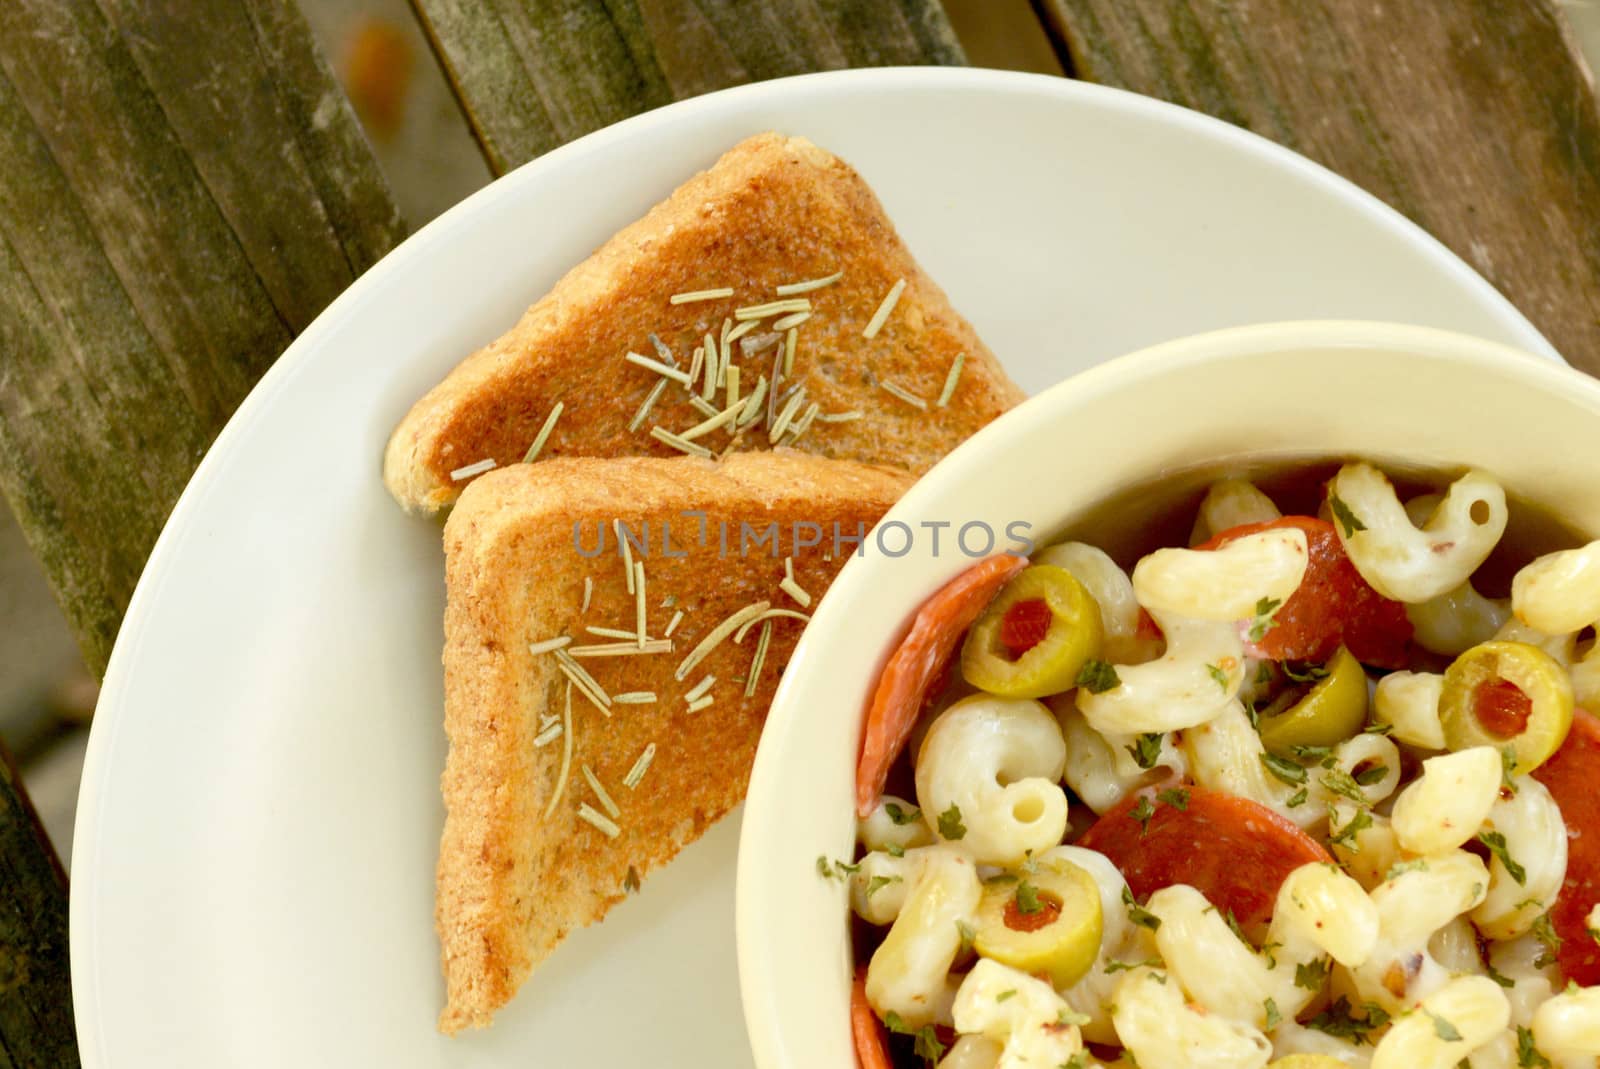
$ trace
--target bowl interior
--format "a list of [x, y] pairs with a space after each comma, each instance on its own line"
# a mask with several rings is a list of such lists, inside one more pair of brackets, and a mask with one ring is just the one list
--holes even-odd
[[[1107, 363], [1039, 395], [974, 437], [922, 479], [887, 516], [926, 534], [926, 524], [984, 522], [999, 533], [1020, 522], [1037, 543], [1088, 518], [1113, 540], [1136, 531], [1141, 515], [1160, 515], [1211, 475], [1305, 460], [1360, 456], [1385, 466], [1450, 474], [1475, 466], [1495, 474], [1521, 503], [1556, 516], [1579, 532], [1600, 533], [1600, 487], [1581, 460], [1600, 448], [1600, 385], [1581, 374], [1485, 341], [1427, 329], [1370, 323], [1317, 322], [1248, 327], [1178, 340]], [[817, 856], [849, 858], [854, 844], [852, 788], [862, 709], [879, 668], [917, 603], [972, 561], [945, 537], [938, 546], [924, 535], [901, 557], [889, 558], [869, 546], [842, 571], [805, 633], [776, 696], [753, 771], [742, 831], [737, 888], [738, 949], [746, 1020], [760, 1069], [852, 1064], [847, 1018], [849, 945], [845, 888], [816, 874]]]

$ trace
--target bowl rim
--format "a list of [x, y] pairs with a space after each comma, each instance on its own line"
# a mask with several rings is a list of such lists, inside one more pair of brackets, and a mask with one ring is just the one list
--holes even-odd
[[[1563, 363], [1498, 342], [1437, 328], [1363, 320], [1304, 320], [1231, 327], [1166, 341], [1118, 357], [1074, 375], [1032, 397], [977, 432], [922, 476], [884, 516], [884, 521], [921, 513], [981, 469], [1020, 447], [1043, 424], [1109, 393], [1126, 393], [1164, 372], [1218, 361], [1301, 350], [1352, 349], [1449, 362], [1465, 369], [1518, 378], [1532, 389], [1565, 394], [1600, 415], [1600, 381]], [[800, 1069], [780, 1044], [782, 1012], [791, 1004], [781, 997], [785, 971], [766, 949], [764, 932], [781, 920], [763, 886], [782, 851], [782, 840], [769, 831], [781, 800], [775, 795], [776, 772], [806, 705], [806, 693], [813, 685], [805, 667], [820, 655], [810, 653], [842, 629], [849, 606], [862, 596], [883, 563], [868, 556], [849, 559], [817, 607], [790, 660], [803, 671], [786, 671], [775, 693], [753, 767], [742, 819], [735, 887], [736, 939], [741, 996], [748, 1036], [758, 1069]], [[899, 587], [891, 596], [903, 621], [943, 582], [966, 565], [944, 567], [945, 576], [924, 588]], [[855, 717], [851, 750], [859, 746], [861, 716]]]

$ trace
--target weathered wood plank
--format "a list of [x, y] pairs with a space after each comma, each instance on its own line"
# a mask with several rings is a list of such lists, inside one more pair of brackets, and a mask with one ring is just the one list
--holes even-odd
[[7, 907], [0, 911], [0, 1069], [46, 1067], [65, 1069], [80, 1065], [76, 1047], [68, 966], [69, 953], [66, 878], [19, 783], [10, 755], [0, 746], [0, 891]]
[[[86, 655], [97, 649], [102, 666], [131, 587], [165, 512], [148, 505], [161, 486], [180, 482], [203, 451], [207, 439], [194, 400], [184, 397], [179, 377], [123, 290], [118, 274], [24, 109], [8, 77], [0, 76], [0, 247], [0, 479], [29, 542], [44, 559], [46, 570]], [[116, 360], [99, 359], [106, 344], [119, 350]]]
[[[358, 126], [292, 0], [236, 0], [200, 5], [168, 0], [11, 0], [0, 5], [0, 483], [57, 593], [91, 668], [102, 669], [139, 572], [171, 506], [209, 443], [259, 375], [323, 306], [402, 238], [404, 228]], [[0, 761], [0, 957], [0, 1066], [77, 1066], [68, 971], [65, 880], [10, 765]]]
[[1332, 0], [1036, 0], [1059, 47], [1079, 76], [1173, 101], [1251, 129], [1305, 154], [1366, 188], [1433, 233], [1505, 293], [1573, 364], [1600, 375], [1600, 127], [1592, 79], [1552, 0], [1454, 0], [1450, 3], [1378, 3]]
[[495, 173], [501, 173], [582, 134], [661, 104], [726, 86], [825, 69], [916, 63], [960, 64], [964, 56], [937, 0], [786, 0], [782, 3], [718, 0], [412, 0]]
[[0, 5], [0, 233], [7, 269], [0, 282], [7, 360], [0, 372], [0, 481], [56, 589], [91, 666], [101, 668], [145, 556], [194, 463], [255, 380], [320, 309], [401, 238], [403, 227], [357, 124], [291, 0], [252, 0], [195, 6], [179, 0], [25, 1]]

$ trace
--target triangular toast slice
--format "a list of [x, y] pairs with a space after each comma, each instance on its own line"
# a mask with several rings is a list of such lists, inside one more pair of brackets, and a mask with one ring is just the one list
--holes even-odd
[[[718, 463], [694, 458], [568, 458], [496, 471], [471, 484], [445, 525], [448, 601], [444, 658], [449, 754], [442, 785], [447, 811], [438, 866], [436, 916], [448, 989], [441, 1030], [486, 1025], [534, 968], [573, 929], [597, 921], [650, 871], [666, 862], [742, 799], [766, 710], [804, 619], [863, 536], [912, 481], [902, 472], [783, 450], [731, 455]], [[629, 593], [614, 520], [624, 531], [643, 597]], [[588, 628], [636, 634], [641, 611], [649, 644]], [[571, 638], [559, 652], [545, 648]]]
[[[413, 407], [391, 436], [385, 459], [385, 482], [398, 501], [414, 512], [446, 508], [475, 474], [523, 460], [560, 404], [561, 408], [536, 456], [673, 455], [686, 447], [660, 435], [685, 432], [733, 404], [723, 364], [738, 368], [737, 398], [765, 389], [765, 398], [728, 423], [693, 439], [691, 452], [764, 448], [776, 442], [799, 450], [923, 472], [953, 447], [1024, 397], [969, 325], [912, 257], [869, 187], [848, 164], [805, 140], [768, 133], [747, 139], [605, 244], [528, 310], [510, 331], [464, 361]], [[786, 296], [784, 286], [835, 277], [833, 282]], [[684, 296], [721, 289], [729, 296], [684, 300]], [[797, 301], [760, 314], [762, 304]], [[717, 379], [707, 388], [706, 371], [714, 365]]]

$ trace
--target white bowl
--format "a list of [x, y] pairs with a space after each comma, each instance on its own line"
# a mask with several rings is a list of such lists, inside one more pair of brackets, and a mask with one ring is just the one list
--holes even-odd
[[[929, 521], [984, 521], [998, 531], [1024, 520], [1039, 539], [1059, 532], [1120, 491], [1198, 468], [1243, 467], [1272, 458], [1361, 456], [1382, 464], [1449, 470], [1475, 465], [1496, 474], [1521, 502], [1548, 510], [1581, 532], [1600, 533], [1600, 488], [1591, 459], [1600, 454], [1600, 383], [1578, 372], [1487, 341], [1424, 328], [1362, 322], [1300, 322], [1225, 330], [1162, 344], [1094, 368], [1040, 394], [975, 436], [920, 480], [887, 516], [923, 533]], [[947, 534], [937, 555], [924, 535], [899, 559], [873, 552], [851, 560], [823, 599], [783, 677], [756, 758], [745, 810], [737, 876], [737, 942], [746, 1025], [759, 1069], [809, 1069], [855, 1065], [848, 1024], [850, 960], [848, 899], [841, 883], [818, 877], [816, 857], [849, 858], [854, 848], [853, 783], [863, 710], [883, 661], [918, 603], [972, 561], [951, 548]]]

